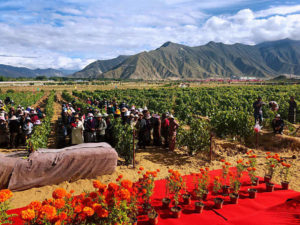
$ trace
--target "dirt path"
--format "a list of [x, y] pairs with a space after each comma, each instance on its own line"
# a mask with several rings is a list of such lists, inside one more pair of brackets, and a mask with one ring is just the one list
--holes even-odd
[[61, 113], [62, 108], [61, 104], [62, 100], [62, 97], [60, 93], [56, 93], [56, 100], [53, 105], [54, 109], [54, 114], [51, 121], [51, 132], [48, 141], [48, 148], [57, 148], [59, 139], [59, 137], [58, 135], [60, 134], [59, 129], [59, 120]]

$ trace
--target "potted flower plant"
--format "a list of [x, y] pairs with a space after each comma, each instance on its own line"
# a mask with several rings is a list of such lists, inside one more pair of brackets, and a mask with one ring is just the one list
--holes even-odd
[[152, 208], [150, 212], [148, 214], [149, 223], [152, 225], [154, 225], [158, 224], [158, 213]]
[[169, 187], [170, 191], [173, 195], [174, 203], [175, 203], [174, 207], [171, 208], [172, 213], [175, 218], [180, 218], [182, 209], [178, 206], [179, 202], [179, 197], [181, 189], [182, 191], [183, 185], [183, 180], [181, 174], [177, 171], [169, 170], [169, 178], [168, 176], [169, 183]]
[[222, 171], [223, 185], [222, 187], [223, 191], [223, 195], [227, 195], [229, 194], [229, 190], [230, 186], [229, 187], [228, 182], [227, 179], [228, 181], [229, 166], [232, 164], [228, 162], [227, 163], [224, 159], [220, 159], [222, 160], [220, 161], [225, 163], [222, 165]]
[[222, 188], [222, 184], [221, 183], [220, 178], [219, 176], [215, 176], [214, 178], [213, 185], [213, 192], [216, 196]]
[[251, 186], [257, 186], [259, 182], [258, 176], [257, 178], [256, 175], [256, 170], [257, 156], [254, 154], [249, 154], [248, 159], [249, 159], [247, 164], [248, 166], [247, 171], [248, 169], [248, 174], [250, 178]]
[[238, 202], [239, 196], [239, 192], [241, 184], [240, 179], [237, 173], [235, 176], [232, 172], [229, 172], [230, 184], [231, 189], [232, 191], [229, 195], [230, 199], [232, 204], [237, 204]]
[[169, 203], [170, 205], [171, 199], [169, 197], [169, 180], [168, 178], [164, 179], [166, 180], [165, 191], [165, 195], [166, 197], [162, 199], [162, 208], [164, 209], [168, 209], [169, 207]]
[[281, 160], [279, 155], [277, 153], [273, 155], [270, 154], [270, 152], [267, 152], [265, 169], [265, 175], [264, 180], [266, 184], [270, 182], [274, 174], [278, 164]]
[[290, 172], [290, 170], [291, 164], [290, 164], [283, 162], [281, 164], [281, 171], [280, 173], [281, 177], [281, 181], [282, 189], [284, 190], [288, 190], [289, 186]]
[[188, 193], [186, 183], [184, 180], [183, 185], [183, 189], [182, 187], [183, 192], [182, 197], [184, 206], [185, 205], [190, 205], [191, 203], [191, 195]]

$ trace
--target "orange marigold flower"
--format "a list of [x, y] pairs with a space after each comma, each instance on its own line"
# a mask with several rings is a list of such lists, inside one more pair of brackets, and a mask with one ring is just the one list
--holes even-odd
[[160, 169], [155, 170], [158, 172], [160, 172]]
[[43, 207], [42, 205], [40, 216], [42, 218], [44, 218], [50, 221], [56, 218], [56, 216], [57, 212], [55, 207], [48, 205], [44, 205]]
[[93, 187], [97, 189], [103, 184], [99, 181], [97, 180], [94, 180], [93, 183]]
[[206, 167], [205, 170], [208, 171], [209, 171], [209, 167]]
[[119, 177], [118, 179], [117, 177], [116, 182], [120, 181]]
[[61, 225], [61, 221], [59, 220], [57, 220], [54, 225]]
[[83, 210], [83, 214], [84, 212], [87, 216], [91, 216], [94, 215], [94, 210], [92, 208], [88, 207], [84, 207]]
[[141, 166], [140, 168], [139, 166], [139, 170], [142, 171], [145, 169]]
[[119, 179], [122, 179], [123, 177], [122, 173], [121, 175], [118, 176]]
[[271, 165], [269, 166], [273, 168], [276, 166], [273, 164]]
[[225, 162], [225, 160], [223, 159], [221, 159], [220, 162]]
[[0, 203], [4, 202], [11, 198], [13, 195], [11, 191], [7, 189], [4, 189], [0, 191]]
[[147, 193], [147, 190], [146, 189], [142, 189], [142, 193], [145, 194]]
[[270, 152], [266, 152], [267, 155], [272, 154]]
[[250, 167], [248, 167], [247, 170], [250, 171], [253, 169]]
[[232, 164], [229, 162], [225, 162], [225, 164], [229, 166], [230, 165]]
[[168, 170], [169, 173], [173, 173], [173, 170], [171, 169]]
[[38, 211], [41, 209], [42, 205], [42, 203], [38, 201], [35, 201], [31, 202], [28, 206], [28, 208]]
[[132, 188], [133, 184], [130, 180], [124, 180], [121, 182], [121, 186], [127, 189], [128, 189]]
[[286, 164], [286, 167], [289, 168], [291, 167], [291, 164]]
[[75, 191], [74, 190], [70, 190], [70, 192], [72, 195]]
[[142, 172], [138, 171], [138, 175], [139, 174]]
[[125, 189], [121, 189], [119, 193], [120, 198], [123, 200], [129, 200], [130, 198], [130, 194], [129, 190]]
[[111, 191], [117, 191], [118, 189], [118, 185], [114, 183], [109, 183], [108, 186], [108, 190]]
[[28, 210], [23, 210], [21, 213], [21, 219], [25, 221], [29, 222], [35, 218], [35, 211], [32, 209], [26, 209]]
[[61, 188], [57, 188], [53, 193], [52, 195], [54, 199], [64, 198], [67, 194], [67, 191], [65, 189]]
[[251, 170], [256, 171], [256, 168], [254, 167], [251, 168], [253, 169]]
[[215, 176], [214, 179], [218, 181], [219, 179], [220, 181], [220, 177], [219, 176]]
[[65, 205], [65, 201], [62, 199], [56, 199], [54, 202], [54, 206], [58, 209], [62, 209]]
[[75, 213], [79, 213], [82, 212], [82, 206], [81, 205], [77, 205], [76, 207], [75, 205], [74, 211]]
[[66, 213], [64, 212], [63, 212], [59, 215], [59, 219], [63, 221], [67, 219], [68, 217]]

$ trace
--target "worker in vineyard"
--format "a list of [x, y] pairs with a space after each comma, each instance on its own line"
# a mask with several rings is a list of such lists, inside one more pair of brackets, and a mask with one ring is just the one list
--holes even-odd
[[281, 119], [280, 114], [277, 114], [275, 118], [272, 122], [272, 127], [275, 134], [283, 134], [284, 123], [285, 122]]
[[93, 114], [92, 113], [88, 113], [88, 115], [87, 120], [86, 120], [84, 125], [85, 131], [85, 141], [86, 143], [95, 142], [96, 131], [95, 127], [96, 125], [96, 121]]
[[297, 104], [294, 98], [294, 96], [291, 96], [290, 98], [289, 105], [288, 120], [289, 122], [294, 124], [295, 122], [296, 124], [296, 118]]
[[179, 125], [175, 120], [173, 115], [171, 113], [169, 116], [170, 125], [169, 126], [169, 151], [173, 151], [175, 150], [176, 140], [176, 133], [179, 126]]
[[145, 118], [144, 120], [144, 115], [143, 113], [139, 113], [139, 118], [136, 124], [137, 134], [138, 132], [138, 144], [139, 148], [145, 149], [146, 147], [146, 136], [147, 124]]
[[262, 106], [266, 104], [263, 102], [261, 97], [259, 97], [258, 96], [257, 101], [256, 100], [253, 104], [254, 111], [254, 115], [255, 123], [258, 121], [260, 125], [262, 125], [263, 117]]
[[75, 122], [71, 124], [72, 129], [71, 136], [72, 145], [80, 144], [84, 142], [83, 131], [84, 133], [84, 126], [81, 120], [80, 119], [78, 114], [77, 114], [74, 116]]
[[161, 126], [161, 134], [164, 139], [164, 147], [167, 148], [169, 147], [168, 137], [169, 133], [169, 125], [170, 125], [168, 117], [166, 113], [164, 113], [162, 114], [161, 123], [162, 123]]
[[279, 110], [279, 106], [277, 102], [275, 101], [270, 101], [269, 104], [270, 109], [273, 111], [278, 111]]
[[161, 120], [159, 115], [157, 114], [155, 114], [152, 116], [153, 120], [152, 119], [153, 127], [153, 145], [156, 146], [160, 146], [162, 145], [161, 134]]
[[9, 131], [8, 124], [4, 116], [0, 116], [0, 144], [6, 147], [8, 146], [10, 137], [9, 135]]
[[16, 116], [14, 114], [9, 120], [9, 125], [8, 123], [10, 135], [10, 148], [17, 148], [19, 144], [19, 139], [17, 137], [20, 132], [20, 123]]
[[146, 125], [145, 138], [145, 142], [146, 146], [150, 146], [152, 142], [152, 138], [151, 135], [153, 127], [152, 120], [152, 116], [151, 118], [150, 113], [147, 109], [147, 111], [144, 116], [144, 117], [146, 121]]
[[96, 127], [95, 125], [96, 131], [96, 142], [104, 142], [105, 140], [105, 132], [107, 128], [107, 126], [106, 122], [103, 118], [101, 114], [102, 113], [98, 113], [96, 116]]

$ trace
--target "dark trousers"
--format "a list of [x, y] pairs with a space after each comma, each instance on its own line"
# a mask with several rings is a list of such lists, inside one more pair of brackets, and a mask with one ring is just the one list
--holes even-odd
[[10, 136], [10, 147], [13, 148], [15, 147], [16, 149], [18, 146], [18, 138], [17, 140], [18, 133], [11, 133]]

